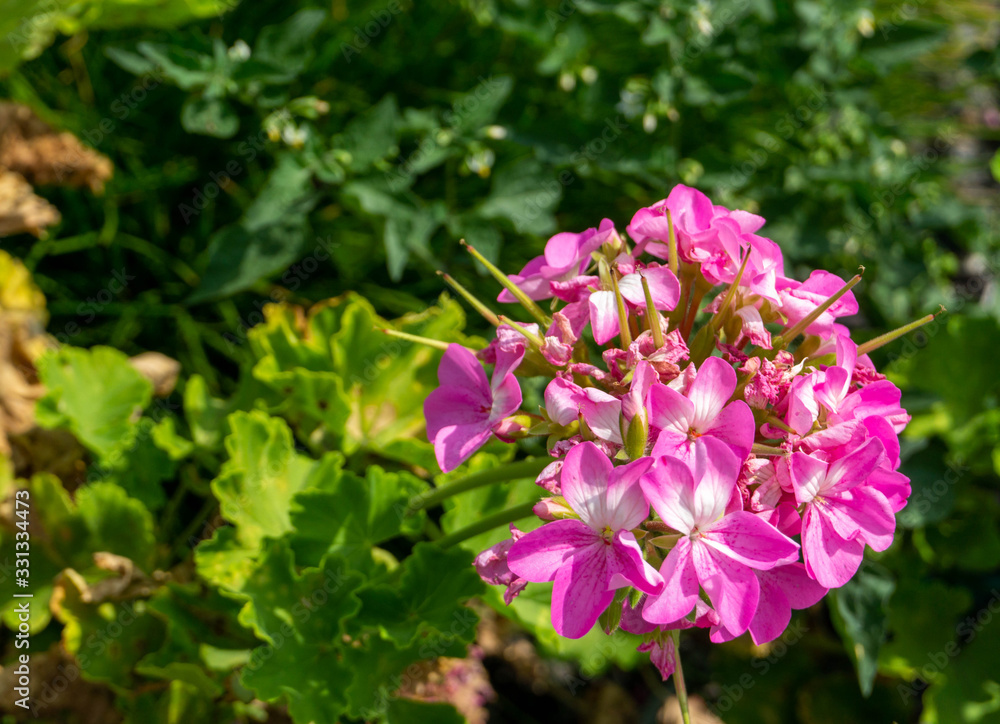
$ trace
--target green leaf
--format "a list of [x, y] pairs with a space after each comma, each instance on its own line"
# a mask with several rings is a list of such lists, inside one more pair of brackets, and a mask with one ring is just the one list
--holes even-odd
[[989, 599], [981, 602], [981, 606], [960, 622], [954, 630], [954, 636], [941, 647], [927, 651], [927, 666], [940, 673], [924, 695], [925, 708], [921, 721], [925, 724], [1000, 724], [1000, 673], [997, 668], [997, 653], [1000, 648], [1000, 628], [995, 621], [1000, 613], [1000, 591], [994, 588]]
[[552, 175], [545, 172], [538, 161], [527, 158], [502, 167], [495, 173], [491, 193], [478, 209], [478, 214], [485, 219], [506, 219], [518, 233], [545, 235], [555, 230], [555, 219], [553, 213], [562, 196], [562, 187]]
[[[286, 269], [299, 257], [309, 237], [307, 215], [315, 203], [316, 198], [311, 185], [312, 171], [307, 167], [300, 166], [294, 157], [288, 154], [279, 157], [278, 164], [239, 223], [224, 227], [213, 234], [209, 242], [209, 261], [200, 285], [188, 301], [193, 304], [230, 295], [248, 288], [261, 279]], [[182, 216], [193, 215], [195, 210], [182, 204]]]
[[394, 151], [398, 151], [396, 144], [396, 127], [398, 119], [398, 111], [396, 101], [392, 95], [387, 95], [380, 101], [349, 122], [342, 135], [334, 139], [334, 145], [342, 148], [351, 154], [350, 167], [358, 172], [367, 170], [376, 162], [391, 155]]
[[901, 560], [901, 572], [894, 595], [897, 601], [906, 601], [905, 605], [896, 605], [889, 608], [887, 626], [889, 637], [879, 653], [879, 669], [883, 672], [895, 673], [911, 681], [924, 674], [921, 670], [927, 666], [929, 653], [944, 648], [955, 635], [956, 621], [972, 605], [972, 597], [966, 589], [949, 585], [941, 581], [928, 578], [928, 574], [916, 559]]
[[68, 571], [59, 578], [59, 585], [54, 593], [52, 607], [55, 617], [64, 624], [62, 642], [68, 652], [75, 655], [85, 678], [90, 681], [105, 682], [118, 692], [126, 693], [138, 683], [134, 669], [140, 659], [152, 649], [160, 648], [165, 640], [165, 626], [161, 620], [151, 615], [144, 601], [129, 601], [118, 604], [106, 603], [98, 605], [86, 602], [84, 595], [85, 580], [73, 571]]
[[215, 529], [211, 538], [200, 543], [195, 550], [194, 555], [195, 566], [199, 577], [217, 586], [235, 591], [240, 591], [254, 568], [258, 548], [245, 546], [238, 541], [236, 528], [227, 526]]
[[454, 707], [448, 704], [423, 702], [400, 698], [394, 698], [389, 701], [386, 720], [388, 724], [424, 724], [429, 721], [435, 724], [464, 724], [466, 720]]
[[180, 119], [182, 127], [190, 133], [199, 134], [222, 139], [232, 138], [237, 132], [239, 128], [239, 118], [232, 106], [224, 99], [199, 96], [192, 96], [187, 99], [182, 107]]
[[284, 541], [272, 541], [265, 550], [260, 561], [246, 581], [240, 593], [248, 600], [239, 614], [239, 622], [254, 631], [257, 636], [273, 646], [278, 646], [287, 639], [292, 638], [299, 644], [332, 645], [342, 633], [343, 621], [357, 613], [361, 604], [355, 593], [363, 578], [347, 569], [345, 561], [337, 557], [326, 557], [319, 567], [306, 569], [300, 574], [295, 573], [293, 552]]
[[880, 650], [886, 638], [888, 603], [896, 586], [895, 581], [887, 571], [873, 563], [866, 561], [856, 575], [847, 584], [831, 593], [833, 600], [831, 610], [835, 624], [849, 655], [855, 664], [861, 689], [865, 696], [871, 695]]
[[67, 346], [42, 357], [38, 363], [40, 380], [48, 388], [46, 393], [37, 403], [36, 416], [40, 425], [51, 428], [61, 427], [68, 429], [89, 449], [97, 455], [102, 464], [117, 466], [134, 443], [138, 430], [134, 419], [137, 413], [150, 404], [152, 393], [152, 384], [130, 365], [126, 355], [109, 347], [96, 347], [86, 350]]
[[364, 605], [357, 622], [376, 628], [403, 649], [420, 637], [426, 637], [433, 632], [447, 633], [453, 640], [471, 642], [474, 638], [478, 616], [470, 609], [462, 605], [468, 599], [483, 592], [484, 586], [472, 565], [472, 554], [460, 549], [442, 550], [432, 543], [422, 543], [415, 546], [413, 553], [400, 565], [399, 580], [392, 585], [383, 584], [364, 590], [359, 594]]
[[89, 533], [89, 547], [94, 551], [106, 551], [130, 558], [144, 571], [151, 572], [155, 555], [154, 520], [149, 510], [139, 501], [131, 497], [120, 487], [111, 483], [99, 482], [84, 487], [78, 491], [76, 501], [79, 514]]
[[[265, 311], [266, 321], [249, 332], [249, 340], [258, 361], [254, 374], [274, 391], [279, 401], [272, 409], [288, 416], [308, 434], [322, 424], [347, 456], [363, 448], [413, 464], [413, 447], [431, 450], [423, 435], [423, 399], [437, 385], [436, 370], [441, 351], [388, 336], [378, 330], [390, 326], [412, 334], [454, 342], [467, 340], [459, 333], [465, 319], [461, 306], [443, 297], [440, 306], [389, 323], [376, 315], [370, 303], [356, 295], [350, 294], [311, 308], [303, 321], [299, 309], [288, 305], [269, 305]], [[312, 392], [329, 394], [313, 401], [303, 399]], [[302, 406], [288, 404], [287, 397], [302, 402]], [[346, 421], [342, 420], [345, 408], [350, 411]]]
[[256, 548], [264, 537], [278, 538], [293, 530], [289, 515], [289, 505], [294, 495], [306, 486], [310, 473], [320, 465], [336, 465], [334, 456], [318, 462], [295, 453], [291, 432], [283, 420], [256, 411], [232, 413], [228, 420], [232, 431], [225, 441], [228, 459], [222, 466], [219, 475], [212, 483], [212, 490], [220, 502], [222, 515], [237, 526], [236, 537], [245, 548]]
[[372, 565], [371, 548], [402, 534], [412, 535], [422, 530], [426, 520], [425, 512], [407, 516], [407, 505], [411, 497], [427, 490], [427, 484], [407, 472], [388, 473], [378, 466], [368, 466], [364, 480], [349, 472], [326, 477], [321, 487], [297, 494], [291, 504], [292, 542], [299, 560], [313, 565], [327, 554], [343, 555], [359, 568], [366, 569]]
[[305, 69], [313, 53], [312, 37], [320, 30], [327, 13], [320, 9], [312, 8], [298, 11], [282, 23], [267, 26], [262, 29], [255, 42], [252, 57], [257, 61], [284, 71], [284, 75], [277, 80], [268, 78], [274, 82], [288, 82]]
[[324, 560], [319, 567], [307, 569], [296, 575], [292, 553], [285, 543], [278, 541], [270, 544], [261, 561], [246, 582], [242, 596], [248, 600], [240, 614], [240, 622], [251, 628], [268, 643], [253, 650], [242, 675], [242, 683], [256, 692], [257, 696], [267, 701], [286, 700], [293, 720], [300, 723], [335, 724], [346, 703], [345, 692], [353, 670], [345, 664], [339, 649], [343, 620], [355, 614], [360, 605], [355, 592], [363, 577], [347, 570], [343, 560], [332, 557]]
[[395, 693], [404, 682], [401, 676], [408, 666], [417, 661], [431, 659], [441, 656], [465, 656], [466, 646], [453, 638], [435, 637], [400, 650], [390, 641], [372, 636], [367, 638], [366, 645], [359, 647], [350, 647], [344, 650], [344, 661], [354, 676], [345, 691], [349, 705], [347, 710], [352, 717], [368, 721], [383, 717], [387, 714]]

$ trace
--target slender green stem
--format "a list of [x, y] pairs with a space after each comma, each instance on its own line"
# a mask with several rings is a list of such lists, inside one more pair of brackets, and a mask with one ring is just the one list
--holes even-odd
[[782, 449], [758, 443], [754, 443], [752, 447], [752, 453], [757, 456], [770, 456], [785, 455], [786, 451]]
[[527, 502], [499, 512], [491, 516], [486, 517], [473, 524], [440, 538], [436, 543], [443, 548], [449, 547], [493, 529], [530, 516], [536, 502]]
[[674, 675], [675, 686], [678, 700], [684, 724], [690, 724], [690, 716], [688, 704], [687, 692], [680, 653], [680, 639], [679, 630], [676, 629], [670, 632], [674, 645], [675, 670]]
[[[901, 327], [879, 336], [859, 345], [857, 349], [858, 357], [866, 354], [934, 320], [936, 315], [934, 314], [929, 314], [921, 318]], [[942, 305], [941, 312], [946, 311]]]
[[549, 327], [551, 321], [538, 305], [505, 274], [463, 239], [460, 242], [474, 258], [478, 261], [493, 275], [495, 279], [509, 291], [535, 319], [544, 330]]
[[439, 270], [438, 274], [461, 296], [478, 312], [490, 323], [495, 326], [500, 326], [500, 321], [497, 315], [482, 302], [451, 276]]
[[646, 304], [646, 314], [647, 320], [654, 342], [655, 349], [659, 350], [663, 347], [664, 343], [661, 324], [661, 318], [656, 308], [648, 282], [644, 275], [640, 271], [640, 276]]
[[379, 328], [384, 334], [410, 342], [421, 344], [444, 351], [448, 351], [449, 343], [403, 332], [397, 330], [386, 328]]
[[794, 325], [788, 328], [772, 340], [774, 349], [780, 349], [785, 347], [802, 333], [828, 309], [856, 285], [861, 281], [864, 270], [863, 265], [858, 273], [839, 290], [814, 309], [811, 313]]
[[672, 273], [676, 276], [679, 272], [678, 251], [676, 236], [671, 213], [667, 208], [666, 213], [668, 224], [668, 265]]
[[552, 460], [543, 457], [530, 459], [511, 464], [474, 473], [449, 484], [437, 488], [427, 493], [413, 496], [408, 503], [407, 512], [411, 514], [434, 506], [446, 499], [455, 495], [494, 483], [531, 477], [536, 477]]

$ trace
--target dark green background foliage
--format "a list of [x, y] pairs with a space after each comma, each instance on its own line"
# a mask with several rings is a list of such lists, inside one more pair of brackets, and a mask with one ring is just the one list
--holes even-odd
[[[462, 237], [514, 272], [557, 230], [582, 230], [610, 216], [622, 230], [636, 209], [662, 198], [678, 181], [697, 187], [722, 204], [763, 214], [795, 277], [821, 266], [845, 277], [865, 265], [855, 337], [865, 339], [946, 305], [933, 324], [876, 354], [876, 361], [902, 388], [914, 419], [904, 438], [904, 467], [914, 486], [895, 544], [820, 607], [797, 615], [788, 634], [765, 651], [690, 635], [682, 647], [690, 686], [727, 722], [1000, 722], [1000, 503], [999, 224], [990, 162], [999, 137], [1000, 13], [991, 2], [934, 0], [499, 1], [217, 2], [3, 3], [0, 91], [112, 158], [116, 173], [101, 198], [77, 190], [41, 189], [64, 218], [45, 238], [10, 237], [1, 244], [25, 263], [48, 298], [49, 332], [68, 346], [39, 365], [49, 393], [37, 404], [39, 425], [70, 430], [87, 450], [87, 483], [69, 493], [65, 481], [43, 473], [31, 480], [38, 529], [53, 538], [34, 559], [36, 648], [62, 643], [77, 656], [84, 679], [107, 686], [127, 722], [247, 722], [286, 709], [296, 724], [339, 720], [445, 721], [446, 714], [392, 697], [410, 663], [430, 656], [461, 655], [476, 631], [462, 602], [477, 595], [525, 628], [546, 658], [568, 660], [588, 688], [623, 681], [645, 722], [669, 693], [624, 638], [559, 641], [547, 621], [544, 586], [531, 587], [510, 610], [471, 573], [471, 554], [503, 536], [495, 531], [443, 552], [427, 541], [538, 493], [530, 480], [454, 499], [443, 513], [405, 515], [407, 501], [433, 483], [434, 458], [421, 433], [421, 400], [434, 385], [438, 353], [373, 332], [390, 318], [403, 331], [454, 341], [487, 336], [485, 324], [442, 294], [441, 269], [491, 299], [495, 286], [457, 245]], [[99, 550], [128, 556], [142, 572], [170, 571], [145, 593], [94, 606], [85, 591], [108, 574], [92, 560]], [[576, 685], [542, 716], [527, 689], [503, 689], [493, 721], [577, 720], [588, 708]], [[183, 364], [177, 391], [152, 403], [149, 386], [124, 360], [145, 349], [163, 352]], [[472, 470], [503, 464], [513, 452], [498, 445], [472, 461]], [[99, 644], [124, 613], [131, 622], [104, 647]], [[337, 297], [304, 317], [294, 309]]]

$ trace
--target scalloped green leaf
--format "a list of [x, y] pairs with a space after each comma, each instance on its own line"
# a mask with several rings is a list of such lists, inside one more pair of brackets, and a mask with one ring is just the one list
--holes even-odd
[[307, 490], [296, 495], [291, 504], [292, 541], [298, 560], [308, 564], [316, 564], [326, 554], [343, 555], [360, 569], [371, 567], [371, 548], [399, 535], [418, 533], [426, 523], [426, 513], [407, 514], [407, 505], [411, 497], [428, 489], [425, 482], [406, 472], [389, 473], [374, 464], [367, 469], [365, 479], [348, 472], [342, 472], [335, 478], [325, 478], [322, 488]]
[[68, 429], [106, 465], [118, 465], [134, 443], [139, 430], [135, 420], [137, 413], [149, 405], [152, 395], [152, 384], [130, 365], [125, 354], [112, 348], [99, 346], [87, 350], [66, 346], [41, 358], [38, 363], [39, 378], [48, 390], [37, 403], [36, 414], [39, 424], [45, 427]]
[[414, 547], [413, 554], [403, 561], [398, 572], [398, 580], [391, 584], [382, 584], [363, 590], [359, 595], [363, 603], [358, 623], [376, 628], [400, 647], [407, 647], [421, 636], [425, 637], [434, 632], [447, 633], [452, 640], [470, 642], [474, 639], [478, 616], [463, 604], [470, 598], [481, 594], [485, 587], [472, 565], [472, 554], [462, 549], [443, 550], [432, 543], [421, 543]]
[[216, 479], [212, 481], [212, 490], [219, 500], [223, 517], [235, 524], [237, 529], [236, 537], [243, 546], [253, 549], [266, 537], [278, 538], [293, 530], [289, 515], [290, 502], [294, 495], [310, 483], [310, 475], [316, 473], [320, 479], [339, 467], [341, 457], [332, 454], [317, 462], [295, 452], [291, 431], [283, 420], [271, 417], [259, 411], [236, 412], [229, 416], [230, 435], [224, 441], [229, 456]]

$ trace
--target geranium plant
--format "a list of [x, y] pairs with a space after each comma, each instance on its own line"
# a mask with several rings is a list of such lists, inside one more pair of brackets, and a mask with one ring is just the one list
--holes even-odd
[[[638, 211], [622, 235], [609, 219], [581, 233], [559, 233], [517, 274], [506, 276], [470, 247], [503, 286], [498, 302], [520, 303], [532, 322], [500, 316], [447, 276], [446, 280], [496, 327], [496, 336], [484, 350], [448, 344], [439, 368], [440, 385], [425, 401], [427, 431], [442, 471], [454, 470], [493, 437], [508, 442], [544, 435], [549, 456], [536, 479], [547, 495], [531, 508], [545, 524], [525, 534], [512, 523], [526, 514], [524, 504], [483, 524], [511, 523], [511, 537], [481, 553], [475, 564], [486, 582], [505, 586], [508, 605], [530, 583], [552, 582], [551, 619], [558, 634], [580, 638], [599, 623], [609, 635], [619, 628], [639, 635], [665, 680], [673, 674], [686, 721], [686, 694], [678, 651], [679, 631], [693, 627], [709, 628], [712, 642], [728, 641], [748, 631], [756, 645], [778, 638], [790, 622], [792, 609], [808, 608], [857, 573], [866, 545], [879, 552], [892, 544], [896, 515], [907, 503], [910, 482], [900, 471], [899, 434], [911, 418], [900, 405], [900, 390], [873, 367], [868, 352], [933, 319], [931, 315], [859, 346], [841, 320], [859, 311], [852, 291], [862, 274], [847, 280], [819, 269], [802, 282], [786, 276], [780, 245], [761, 235], [763, 217], [718, 206], [694, 189], [678, 184], [665, 200]], [[548, 376], [543, 408], [524, 411], [518, 377]], [[431, 493], [435, 501], [470, 488], [465, 483]], [[495, 483], [497, 476], [479, 476], [472, 484]]]

